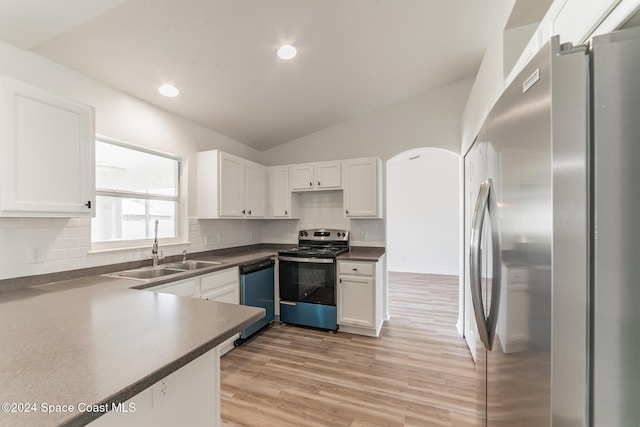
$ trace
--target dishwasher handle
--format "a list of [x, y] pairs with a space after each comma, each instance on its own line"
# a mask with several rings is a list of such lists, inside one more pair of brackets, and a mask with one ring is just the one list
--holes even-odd
[[275, 265], [275, 261], [271, 258], [267, 258], [262, 260], [241, 265], [240, 268], [240, 275], [245, 275], [266, 269], [271, 268]]

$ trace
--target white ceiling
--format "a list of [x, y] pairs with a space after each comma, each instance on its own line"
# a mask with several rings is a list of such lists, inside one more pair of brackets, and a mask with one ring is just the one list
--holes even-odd
[[[259, 150], [263, 150], [475, 74], [491, 36], [499, 24], [496, 20], [505, 0], [108, 0], [1, 0], [0, 5], [0, 39], [49, 58], [141, 99], [194, 121]], [[292, 61], [279, 60], [275, 54], [277, 47], [285, 43], [295, 44], [299, 55]], [[157, 93], [157, 87], [165, 83], [173, 83], [182, 92], [177, 98], [164, 98]]]

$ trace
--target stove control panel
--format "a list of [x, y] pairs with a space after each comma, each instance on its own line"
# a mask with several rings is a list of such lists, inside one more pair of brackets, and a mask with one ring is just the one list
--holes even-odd
[[310, 240], [317, 240], [321, 241], [325, 240], [338, 241], [349, 241], [349, 230], [325, 229], [312, 229], [310, 230], [299, 230], [299, 239]]

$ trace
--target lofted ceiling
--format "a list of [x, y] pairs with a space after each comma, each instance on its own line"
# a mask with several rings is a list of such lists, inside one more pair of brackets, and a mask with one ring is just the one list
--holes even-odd
[[[138, 98], [191, 120], [259, 150], [264, 150], [475, 74], [491, 36], [502, 22], [496, 22], [504, 6], [503, 0], [90, 0], [3, 0], [0, 5], [0, 39], [74, 69]], [[289, 62], [278, 59], [275, 54], [278, 46], [286, 43], [296, 45], [299, 55]], [[165, 98], [158, 94], [157, 87], [165, 83], [174, 84], [181, 92], [177, 98]]]

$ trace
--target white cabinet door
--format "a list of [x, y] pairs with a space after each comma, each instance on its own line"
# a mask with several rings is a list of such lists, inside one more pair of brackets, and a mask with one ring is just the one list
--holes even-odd
[[303, 164], [301, 165], [295, 165], [291, 166], [291, 178], [292, 182], [291, 187], [292, 190], [309, 190], [315, 188], [314, 181], [314, 164]]
[[[200, 298], [210, 300], [227, 303], [236, 304], [240, 304], [240, 295], [239, 272], [238, 268], [232, 268], [220, 271], [206, 275], [200, 276]], [[234, 341], [239, 338], [239, 334], [236, 334], [219, 345], [220, 353], [224, 354], [234, 348]]]
[[120, 410], [112, 410], [111, 404], [108, 412], [88, 424], [89, 427], [147, 427], [170, 426], [220, 426], [220, 357], [218, 348], [214, 348], [147, 388], [120, 404], [114, 403], [115, 408]]
[[221, 217], [242, 217], [245, 213], [244, 203], [245, 199], [244, 163], [243, 159], [226, 153], [220, 152], [219, 161], [219, 212]]
[[218, 150], [213, 150], [198, 153], [197, 182], [197, 218], [261, 218], [265, 216], [266, 200], [266, 168], [261, 165]]
[[259, 218], [265, 216], [265, 211], [266, 173], [266, 168], [259, 164], [245, 160], [245, 205], [244, 214], [249, 217], [255, 217]]
[[338, 308], [338, 322], [340, 326], [348, 325], [371, 328], [375, 325], [374, 321], [375, 307], [375, 290], [373, 277], [341, 276], [339, 281]]
[[314, 167], [315, 184], [317, 189], [337, 189], [341, 188], [341, 164], [338, 160], [334, 162], [325, 162], [316, 164]]
[[381, 187], [381, 160], [377, 158], [363, 158], [343, 161], [344, 181], [344, 200], [345, 216], [357, 218], [382, 218]]
[[291, 166], [291, 190], [295, 191], [310, 190], [340, 189], [342, 184], [341, 179], [341, 161], [332, 161], [330, 162], [300, 164]]
[[269, 168], [269, 215], [274, 218], [288, 218], [292, 217], [291, 206], [292, 197], [291, 190], [289, 186], [289, 168], [286, 166]]
[[59, 216], [68, 217], [93, 215], [94, 203], [94, 111], [92, 107], [63, 98], [36, 87], [3, 76], [0, 80], [0, 216]]
[[203, 299], [234, 304], [239, 304], [239, 291], [238, 284], [227, 284], [219, 287], [213, 290], [201, 295], [202, 300]]
[[337, 301], [338, 323], [341, 331], [375, 337], [379, 336], [384, 320], [384, 301], [386, 297], [383, 274], [384, 254], [377, 262], [367, 261], [338, 261], [338, 296]]

